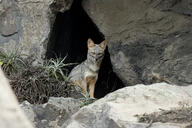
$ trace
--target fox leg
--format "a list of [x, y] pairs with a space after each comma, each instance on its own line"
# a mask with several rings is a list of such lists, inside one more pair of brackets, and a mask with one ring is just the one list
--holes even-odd
[[86, 82], [82, 82], [80, 87], [82, 88], [82, 91], [86, 96], [87, 92], [87, 83]]
[[92, 80], [91, 80], [89, 84], [89, 90], [90, 98], [94, 98], [94, 91], [95, 87], [96, 79]]
[[88, 76], [90, 77], [86, 77], [86, 80], [87, 84], [89, 91], [88, 89], [89, 92], [90, 98], [94, 98], [94, 93], [95, 85], [97, 78], [98, 77], [92, 76]]

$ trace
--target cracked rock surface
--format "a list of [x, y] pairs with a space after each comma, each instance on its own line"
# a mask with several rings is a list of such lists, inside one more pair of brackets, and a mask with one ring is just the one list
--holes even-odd
[[159, 0], [155, 1], [151, 0], [100, 0], [88, 0], [83, 2], [83, 6], [88, 14], [93, 20], [100, 30], [105, 35], [108, 42], [108, 45], [114, 70], [123, 81], [125, 85], [134, 85], [140, 83], [150, 84], [154, 82], [162, 82], [162, 81], [179, 85], [187, 85], [192, 84], [192, 70], [185, 70], [188, 69], [192, 69], [192, 24], [192, 1], [188, 0]]
[[12, 50], [17, 49], [26, 55], [33, 56], [34, 56], [37, 62], [41, 62], [45, 55], [47, 43], [48, 43], [49, 36], [56, 12], [60, 11], [64, 12], [65, 10], [69, 9], [72, 3], [72, 0], [27, 0], [29, 1], [23, 0], [1, 0], [0, 3], [0, 46], [1, 50], [10, 51], [14, 51]]
[[79, 110], [82, 104], [83, 103], [78, 100], [71, 98], [61, 98], [63, 97], [57, 98], [51, 97], [47, 103], [38, 105], [34, 105], [29, 103], [30, 102], [25, 101], [21, 104], [20, 105], [20, 106], [24, 111], [29, 120], [32, 122], [35, 128], [60, 128], [71, 116], [73, 114]]

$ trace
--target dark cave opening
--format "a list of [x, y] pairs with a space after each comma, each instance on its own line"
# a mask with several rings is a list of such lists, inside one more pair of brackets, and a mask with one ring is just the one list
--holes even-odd
[[[87, 42], [88, 38], [90, 38], [97, 44], [103, 41], [104, 40], [104, 36], [98, 29], [91, 19], [84, 10], [82, 6], [81, 5], [81, 1], [83, 0], [74, 0], [73, 4], [72, 4], [71, 8], [63, 13], [58, 12], [54, 23], [53, 26], [48, 45], [47, 50], [47, 55], [46, 53], [47, 58], [63, 57], [67, 56], [65, 63], [80, 63], [85, 60], [86, 60], [87, 54]], [[100, 69], [98, 78], [95, 89], [95, 94], [94, 94], [96, 98], [100, 98], [104, 96], [108, 93], [116, 90], [125, 86], [123, 84], [122, 82], [113, 71], [109, 53], [108, 48], [105, 51], [105, 55], [102, 62]], [[74, 67], [69, 67], [68, 69], [69, 71]]]

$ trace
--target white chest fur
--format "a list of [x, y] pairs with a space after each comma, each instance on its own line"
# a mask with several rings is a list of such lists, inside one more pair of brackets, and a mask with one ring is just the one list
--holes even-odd
[[89, 65], [89, 70], [85, 71], [84, 77], [86, 78], [87, 77], [91, 77], [89, 76], [93, 77], [96, 77], [97, 80], [98, 74], [98, 69], [99, 69], [97, 65]]
[[84, 78], [92, 76], [97, 78], [98, 77], [98, 73], [92, 72], [90, 71], [86, 71], [88, 72], [85, 72], [84, 76], [86, 77]]

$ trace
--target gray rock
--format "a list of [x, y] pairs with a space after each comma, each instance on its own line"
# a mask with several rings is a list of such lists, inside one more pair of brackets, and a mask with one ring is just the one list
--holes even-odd
[[8, 1], [4, 1], [6, 0], [2, 1], [1, 5], [0, 6], [1, 7], [0, 10], [0, 30], [1, 36], [2, 36], [6, 37], [11, 36], [15, 34], [18, 34], [20, 25], [20, 20], [18, 7], [15, 2], [12, 2], [12, 0]]
[[105, 36], [107, 40], [113, 68], [117, 75], [121, 78], [125, 85], [134, 85], [140, 83], [150, 84], [156, 82], [166, 82], [181, 85], [187, 85], [192, 84], [192, 70], [187, 70], [192, 68], [191, 62], [192, 54], [191, 48], [192, 48], [191, 42], [192, 40], [192, 19], [191, 15], [192, 11], [191, 5], [191, 1], [187, 0], [160, 0], [156, 1], [146, 0], [140, 1], [142, 0], [88, 0], [83, 2], [83, 5], [86, 11], [101, 31]]
[[51, 128], [55, 127], [59, 128], [62, 124], [68, 120], [71, 116], [73, 114], [79, 110], [82, 103], [81, 101], [71, 98], [61, 98], [63, 97], [57, 98], [51, 97], [47, 103], [40, 105], [33, 105], [25, 101], [21, 104], [20, 105], [21, 107], [24, 111], [29, 120], [34, 124], [36, 128]]
[[[22, 0], [2, 0], [0, 4], [0, 48], [6, 51], [12, 51], [16, 49], [20, 50], [23, 54], [27, 55], [34, 56], [36, 60], [35, 64], [42, 62], [42, 58], [44, 58], [46, 50], [46, 46], [48, 41], [53, 22], [55, 17], [56, 11], [64, 11], [70, 8], [71, 4], [72, 4], [72, 0], [29, 0], [28, 1]], [[59, 4], [61, 6], [56, 6]]]
[[[192, 96], [192, 92], [188, 92], [185, 90], [191, 90], [192, 86], [181, 87], [167, 84], [163, 83], [155, 84], [149, 86], [143, 85], [137, 85], [133, 87], [128, 87], [118, 90], [91, 104], [82, 108], [76, 113], [72, 117], [68, 124], [64, 123], [63, 128], [78, 128], [76, 127], [83, 128], [146, 128], [149, 124], [142, 123], [138, 123], [138, 119], [135, 115], [149, 114], [155, 112], [162, 110], [170, 110], [174, 108], [182, 108], [182, 106], [186, 104], [192, 107], [192, 102], [191, 100]], [[159, 123], [153, 123], [151, 128], [183, 128], [184, 124]]]
[[19, 11], [19, 9], [16, 3], [12, 0], [6, 1], [8, 0], [3, 0], [0, 4], [0, 48], [4, 47], [2, 48], [7, 49], [5, 48], [9, 47], [10, 43], [9, 45], [8, 42], [11, 42], [11, 46], [16, 45], [17, 42], [19, 42], [19, 36], [21, 33], [20, 28], [21, 30], [21, 17]]
[[0, 128], [33, 128], [31, 123], [27, 119], [23, 112], [19, 106], [18, 102], [15, 95], [14, 95], [13, 91], [12, 91], [7, 79], [5, 77], [0, 67], [0, 108], [1, 112], [0, 117]]

